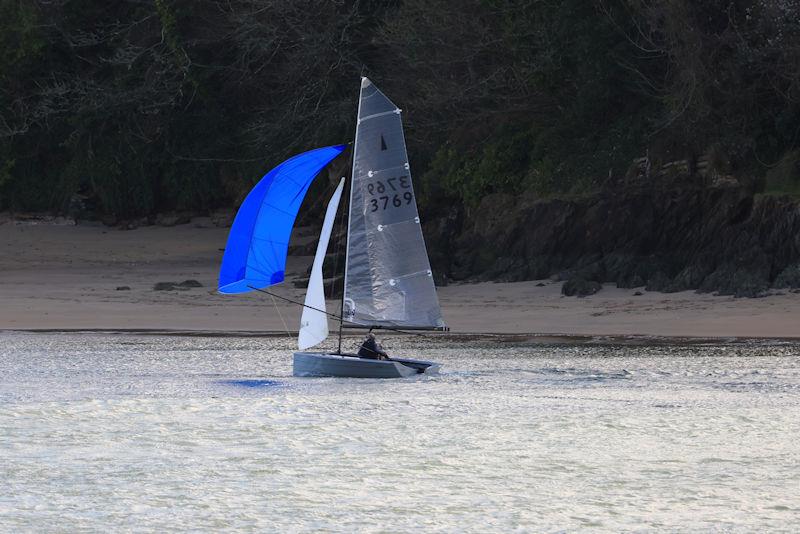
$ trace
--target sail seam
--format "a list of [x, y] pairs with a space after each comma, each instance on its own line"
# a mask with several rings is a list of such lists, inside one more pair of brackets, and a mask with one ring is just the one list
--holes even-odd
[[359, 124], [364, 121], [383, 116], [391, 114], [395, 114], [399, 115], [401, 111], [398, 107], [394, 110], [386, 111], [375, 114], [369, 115], [365, 117], [358, 119]]
[[273, 204], [269, 203], [265, 203], [264, 202], [263, 207], [269, 207], [288, 216], [292, 217], [296, 216], [291, 213], [278, 207]]

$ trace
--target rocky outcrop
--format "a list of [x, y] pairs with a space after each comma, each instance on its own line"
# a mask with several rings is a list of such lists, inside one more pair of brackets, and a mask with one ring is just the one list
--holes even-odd
[[566, 296], [572, 296], [585, 297], [597, 293], [602, 287], [600, 282], [587, 280], [579, 275], [571, 278], [562, 285], [562, 294]]
[[608, 185], [596, 195], [569, 199], [544, 199], [533, 196], [489, 195], [473, 213], [452, 213], [450, 207], [442, 216], [426, 222], [427, 239], [431, 253], [433, 269], [451, 280], [477, 279], [515, 281], [552, 277], [565, 281], [577, 276], [584, 281], [611, 282], [626, 288], [645, 286], [648, 290], [672, 292], [692, 289], [726, 295], [757, 297], [772, 287], [800, 287], [800, 202], [788, 197], [754, 195], [750, 187], [727, 175], [693, 181], [682, 175], [679, 179], [644, 180]]
[[785, 288], [796, 289], [800, 288], [800, 263], [796, 263], [787, 267], [778, 274], [773, 285], [777, 288]]

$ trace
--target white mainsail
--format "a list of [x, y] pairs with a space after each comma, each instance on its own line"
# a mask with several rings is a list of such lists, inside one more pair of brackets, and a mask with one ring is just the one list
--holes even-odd
[[421, 229], [403, 132], [401, 110], [368, 79], [363, 77], [361, 84], [350, 196], [347, 255], [344, 286], [343, 317], [350, 324], [428, 329], [445, 329]]
[[337, 188], [333, 194], [328, 204], [309, 280], [301, 321], [298, 339], [298, 350], [304, 350], [320, 343], [328, 337], [329, 333], [323, 282], [323, 265], [336, 214], [344, 185], [344, 178], [342, 178]]

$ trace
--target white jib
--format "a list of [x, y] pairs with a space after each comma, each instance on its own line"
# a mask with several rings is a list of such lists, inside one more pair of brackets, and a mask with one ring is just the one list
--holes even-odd
[[329, 334], [323, 283], [323, 264], [327, 251], [328, 245], [344, 184], [343, 178], [329, 201], [313, 264], [306, 295], [304, 308], [302, 313], [298, 339], [298, 347], [301, 351], [314, 346], [325, 340]]

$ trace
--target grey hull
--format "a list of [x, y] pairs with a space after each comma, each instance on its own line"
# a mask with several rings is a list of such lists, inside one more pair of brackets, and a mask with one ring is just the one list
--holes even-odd
[[293, 375], [299, 377], [342, 377], [365, 378], [402, 378], [424, 373], [431, 374], [438, 372], [440, 365], [433, 362], [407, 359], [375, 360], [360, 358], [354, 355], [342, 355], [323, 353], [298, 352], [294, 354], [293, 369]]

